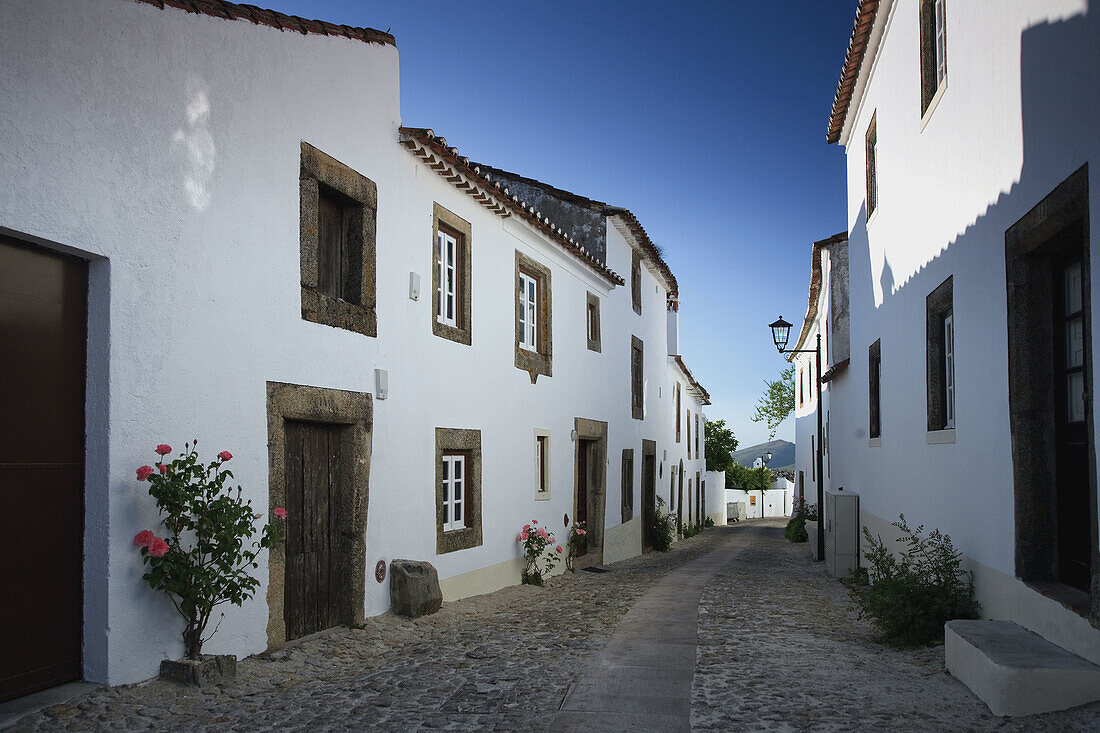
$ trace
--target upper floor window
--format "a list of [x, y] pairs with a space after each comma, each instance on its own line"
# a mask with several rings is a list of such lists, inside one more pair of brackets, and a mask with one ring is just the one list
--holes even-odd
[[433, 213], [434, 252], [433, 257], [434, 268], [432, 277], [435, 295], [433, 334], [467, 345], [471, 345], [471, 313], [470, 292], [471, 264], [470, 253], [471, 225], [436, 202]]
[[927, 399], [927, 429], [931, 431], [953, 429], [955, 424], [954, 329], [952, 294], [953, 285], [951, 276], [926, 297], [926, 351]]
[[691, 414], [690, 410], [686, 410], [686, 433], [687, 455], [690, 460], [691, 457], [691, 447], [692, 443], [691, 436]]
[[880, 396], [881, 366], [881, 343], [879, 339], [869, 349], [869, 436], [873, 440], [881, 437]]
[[700, 417], [698, 413], [695, 416], [695, 455], [698, 460], [700, 451]]
[[593, 351], [600, 352], [601, 348], [600, 321], [600, 302], [598, 296], [593, 293], [587, 292], [586, 309], [587, 348]]
[[802, 406], [804, 404], [805, 390], [805, 369], [799, 367], [799, 406]]
[[677, 382], [674, 387], [675, 395], [675, 439], [677, 443], [681, 442], [681, 386], [679, 382]]
[[548, 268], [517, 250], [515, 254], [516, 329], [515, 366], [528, 372], [533, 384], [539, 375], [552, 376], [551, 272]]
[[631, 361], [631, 396], [632, 418], [639, 419], [644, 419], [644, 394], [643, 353], [643, 342], [636, 337], [632, 336]]
[[921, 69], [921, 113], [923, 117], [939, 91], [943, 88], [947, 73], [946, 54], [946, 27], [945, 0], [920, 0]]
[[865, 140], [866, 194], [866, 213], [868, 220], [877, 208], [877, 114], [872, 116], [872, 120], [866, 134]]
[[638, 251], [632, 251], [631, 278], [631, 285], [632, 305], [635, 312], [640, 315], [641, 311], [641, 259]]
[[520, 339], [519, 343], [521, 347], [530, 351], [537, 351], [538, 347], [537, 319], [538, 313], [538, 283], [536, 278], [530, 274], [520, 270]]

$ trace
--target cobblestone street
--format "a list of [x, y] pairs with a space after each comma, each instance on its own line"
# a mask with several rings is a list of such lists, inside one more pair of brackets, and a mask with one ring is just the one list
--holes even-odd
[[731, 558], [704, 589], [699, 609], [698, 650], [692, 690], [692, 729], [737, 730], [1087, 730], [1100, 728], [1100, 704], [1033, 718], [999, 719], [943, 669], [943, 648], [898, 652], [876, 643], [869, 627], [855, 618], [842, 585], [824, 577], [823, 565], [810, 562], [806, 546], [786, 543], [777, 520], [712, 529], [678, 544], [671, 554], [653, 553], [611, 566], [613, 572], [568, 574], [552, 579], [545, 588], [514, 587], [489, 595], [446, 604], [438, 614], [410, 622], [389, 615], [368, 620], [363, 629], [334, 628], [277, 652], [241, 661], [236, 687], [203, 691], [177, 688], [158, 681], [114, 689], [102, 689], [21, 719], [12, 730], [390, 730], [547, 730], [571, 684], [601, 649], [631, 605], [663, 576], [688, 561], [717, 550]]

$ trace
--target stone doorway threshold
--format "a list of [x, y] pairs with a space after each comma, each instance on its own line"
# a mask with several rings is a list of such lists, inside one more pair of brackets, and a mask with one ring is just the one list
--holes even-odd
[[67, 702], [79, 696], [103, 686], [97, 683], [80, 681], [65, 684], [8, 701], [0, 704], [0, 732], [16, 724], [22, 717], [55, 705]]

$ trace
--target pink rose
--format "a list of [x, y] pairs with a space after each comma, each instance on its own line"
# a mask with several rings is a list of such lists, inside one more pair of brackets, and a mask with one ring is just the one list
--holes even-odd
[[586, 531], [582, 529], [577, 529], [576, 531], [578, 535], [586, 535]]
[[516, 541], [522, 541], [523, 537], [522, 538], [522, 533], [518, 533], [516, 537]]
[[538, 524], [537, 520], [532, 519], [532, 524]]
[[134, 536], [134, 544], [139, 547], [149, 547], [152, 542], [155, 538], [155, 536], [150, 530], [142, 530]]
[[148, 548], [148, 554], [154, 557], [163, 557], [169, 549], [167, 542], [161, 538], [154, 537]]
[[150, 466], [146, 465], [143, 465], [136, 470], [137, 480], [141, 481], [145, 481], [152, 474], [154, 469]]
[[273, 512], [275, 517], [279, 519], [286, 519], [287, 515], [287, 509], [280, 507], [276, 507]]
[[520, 535], [523, 541], [527, 540], [529, 536], [528, 532], [524, 531]]
[[523, 526], [523, 530], [527, 531], [528, 529], [529, 531], [531, 527], [530, 524], [526, 524]]
[[229, 461], [234, 456], [228, 451], [223, 450], [218, 454], [218, 458], [223, 461]]
[[538, 532], [539, 536], [543, 539], [547, 539], [547, 533], [544, 528], [539, 528]]
[[162, 456], [171, 453], [172, 449], [170, 445], [164, 444], [160, 444], [155, 448], [155, 452]]
[[559, 545], [557, 546], [556, 547], [556, 552], [559, 554], [561, 554], [563, 550], [563, 548]]
[[167, 470], [167, 466], [164, 464], [158, 464], [157, 467], [162, 475], [166, 474]]

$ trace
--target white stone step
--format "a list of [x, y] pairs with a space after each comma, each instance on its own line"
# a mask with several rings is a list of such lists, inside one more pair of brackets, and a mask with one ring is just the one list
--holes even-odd
[[947, 670], [962, 682], [998, 716], [1018, 716], [1060, 710], [1100, 700], [1100, 667], [1073, 654], [1012, 622], [993, 620], [953, 620], [945, 625], [945, 654]]

